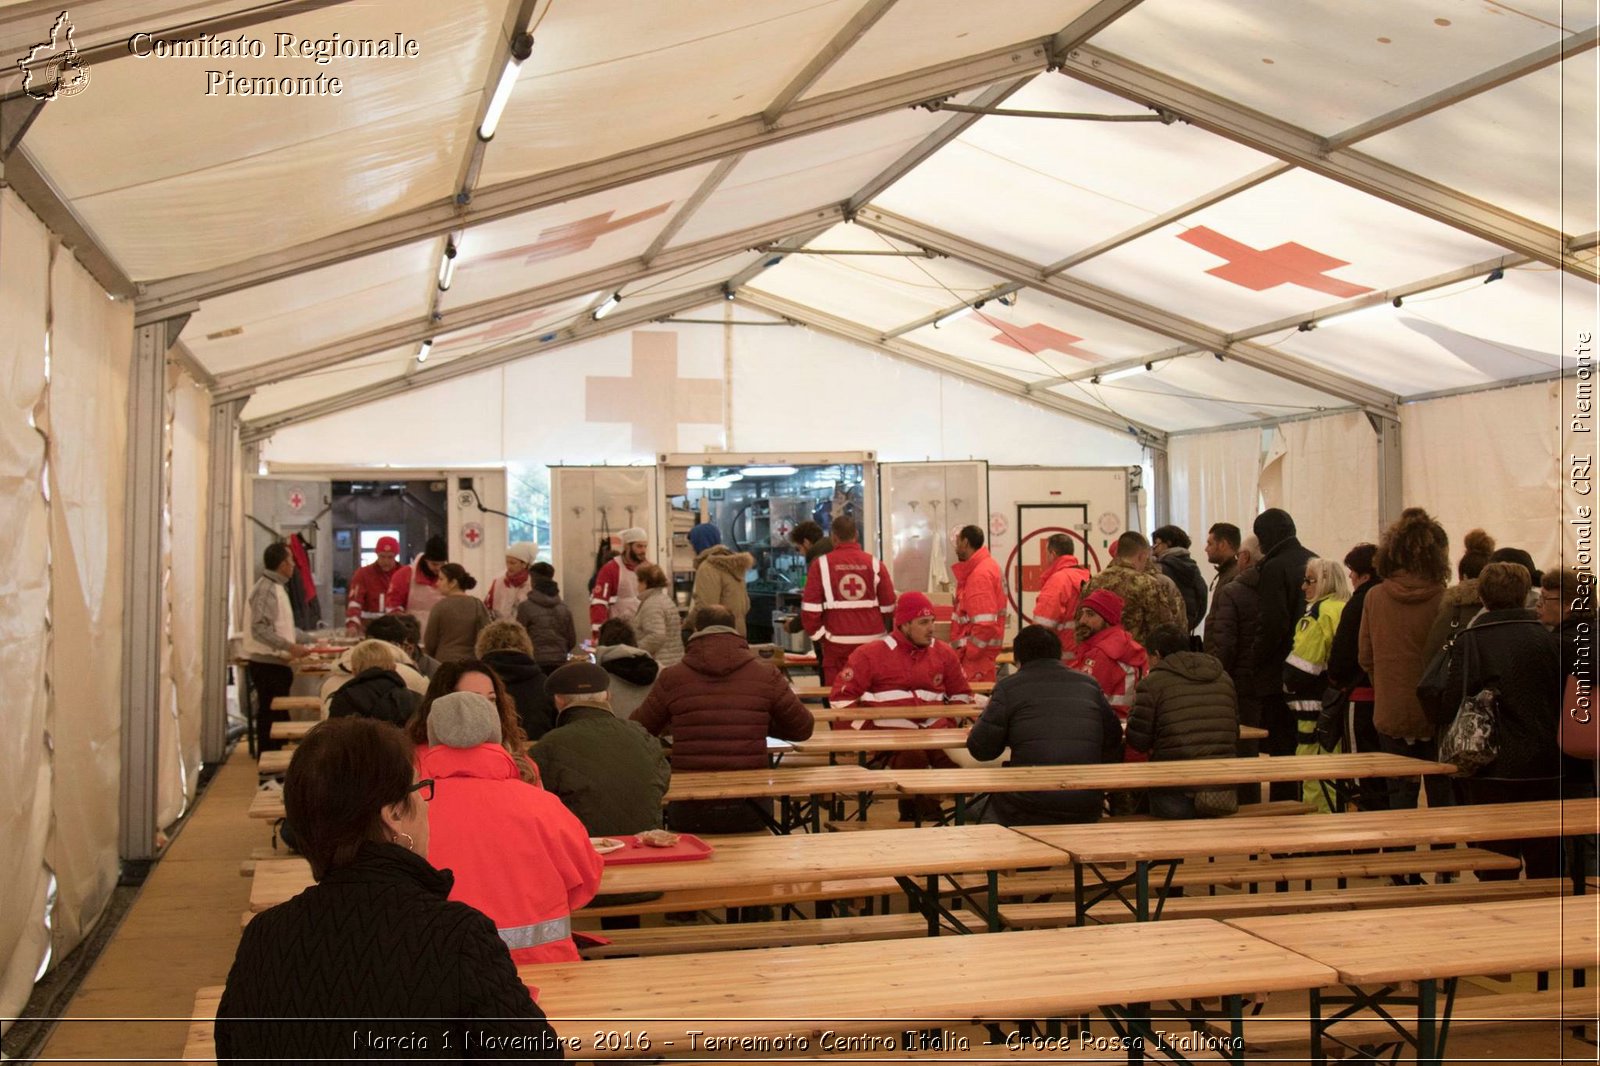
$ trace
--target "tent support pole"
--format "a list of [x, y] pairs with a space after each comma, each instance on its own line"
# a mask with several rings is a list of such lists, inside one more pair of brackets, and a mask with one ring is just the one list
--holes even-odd
[[1398, 419], [1382, 417], [1369, 412], [1367, 417], [1377, 435], [1378, 516], [1380, 529], [1385, 529], [1398, 519], [1404, 506], [1401, 441], [1401, 425]]
[[238, 435], [239, 417], [246, 400], [234, 400], [212, 405], [208, 478], [207, 546], [203, 612], [204, 696], [202, 707], [202, 752], [204, 763], [219, 763], [226, 755], [227, 724], [227, 645], [230, 622], [228, 608], [234, 546], [232, 520], [234, 487], [241, 457]]
[[1151, 447], [1149, 453], [1153, 476], [1152, 499], [1154, 524], [1157, 529], [1171, 522], [1171, 486], [1168, 453], [1166, 449]]
[[160, 720], [160, 658], [167, 634], [162, 615], [162, 510], [165, 497], [166, 356], [184, 319], [146, 323], [135, 330], [129, 397], [126, 479], [128, 498], [125, 518], [126, 556], [123, 646], [121, 777], [119, 852], [125, 863], [143, 864], [156, 857], [157, 784]]

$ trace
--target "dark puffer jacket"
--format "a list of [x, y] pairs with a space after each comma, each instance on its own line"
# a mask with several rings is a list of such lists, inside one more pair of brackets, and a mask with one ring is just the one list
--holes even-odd
[[523, 728], [530, 742], [539, 739], [554, 726], [556, 714], [553, 701], [546, 691], [544, 671], [534, 660], [522, 652], [510, 649], [499, 649], [485, 654], [482, 659], [495, 670], [513, 699]]
[[762, 769], [767, 766], [766, 737], [800, 741], [811, 737], [815, 721], [780, 672], [751, 651], [746, 641], [729, 627], [715, 626], [697, 632], [689, 641], [683, 661], [662, 671], [633, 719], [653, 735], [672, 735], [672, 764], [675, 771]]
[[394, 670], [375, 667], [362, 672], [335, 691], [329, 702], [329, 717], [359, 716], [381, 720], [402, 728], [421, 703], [421, 697], [407, 687], [403, 678]]
[[543, 787], [555, 794], [582, 821], [591, 837], [637, 833], [662, 826], [662, 800], [669, 786], [671, 770], [659, 742], [635, 724], [615, 717], [608, 708], [573, 704], [559, 715], [557, 725], [529, 750], [531, 759], [538, 766]]
[[561, 663], [578, 643], [571, 611], [559, 597], [556, 584], [548, 581], [538, 581], [530, 591], [527, 598], [517, 609], [517, 620], [527, 630], [534, 649], [534, 659], [541, 663]]
[[[996, 759], [1009, 745], [1011, 766], [1060, 766], [1122, 761], [1122, 725], [1093, 677], [1065, 667], [1058, 659], [1032, 660], [996, 685], [990, 701], [968, 736], [967, 749], [978, 760]], [[1104, 804], [1103, 792], [1097, 790], [994, 793], [983, 820], [1008, 825], [1036, 825], [1062, 821], [1095, 820]]]
[[1191, 631], [1199, 626], [1206, 613], [1208, 598], [1208, 584], [1200, 572], [1198, 565], [1186, 548], [1170, 548], [1158, 560], [1159, 567], [1176, 583], [1184, 603], [1187, 619], [1187, 628]]
[[1127, 723], [1127, 744], [1135, 750], [1149, 752], [1152, 761], [1229, 757], [1235, 754], [1239, 728], [1234, 684], [1215, 657], [1196, 652], [1182, 652], [1162, 658], [1138, 685], [1134, 707]]
[[[1496, 737], [1500, 746], [1499, 757], [1478, 771], [1473, 780], [1555, 778], [1560, 774], [1561, 756], [1558, 739], [1564, 678], [1560, 663], [1559, 638], [1539, 624], [1533, 612], [1519, 608], [1484, 612], [1458, 639], [1442, 706], [1458, 708], [1463, 698], [1487, 686], [1498, 692]], [[1464, 672], [1466, 659], [1473, 659], [1470, 675]]]
[[1204, 652], [1217, 658], [1239, 689], [1243, 690], [1250, 675], [1249, 658], [1254, 645], [1260, 610], [1259, 584], [1260, 576], [1258, 567], [1252, 566], [1239, 574], [1218, 592], [1204, 628]]
[[1367, 593], [1382, 581], [1374, 577], [1354, 590], [1341, 615], [1334, 637], [1327, 665], [1328, 682], [1341, 689], [1370, 689], [1371, 681], [1359, 663], [1359, 632]]
[[[1281, 691], [1283, 666], [1292, 648], [1296, 625], [1306, 608], [1302, 586], [1307, 562], [1317, 555], [1303, 546], [1294, 535], [1292, 521], [1280, 511], [1288, 532], [1279, 523], [1271, 523], [1255, 531], [1265, 556], [1258, 565], [1260, 608], [1255, 639], [1246, 660], [1250, 668], [1250, 686], [1255, 696], [1277, 696]], [[1263, 512], [1263, 518], [1274, 512]]]
[[[218, 1010], [214, 1037], [218, 1059], [225, 1062], [275, 1062], [388, 1057], [393, 1051], [367, 1043], [352, 1049], [352, 1036], [425, 1037], [427, 1048], [405, 1052], [415, 1058], [559, 1058], [554, 1033], [517, 971], [491, 919], [468, 905], [448, 900], [454, 878], [396, 844], [362, 843], [355, 862], [329, 872], [322, 881], [292, 899], [259, 914], [245, 927]], [[480, 1033], [506, 1042], [503, 1050], [481, 1046]], [[475, 1042], [471, 1053], [463, 1053], [463, 1038], [470, 1032]], [[519, 1051], [508, 1037], [530, 1042]]]

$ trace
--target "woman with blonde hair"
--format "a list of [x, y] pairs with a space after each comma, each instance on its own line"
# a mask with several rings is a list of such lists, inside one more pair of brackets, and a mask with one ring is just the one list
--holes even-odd
[[[1284, 689], [1298, 726], [1296, 755], [1320, 754], [1322, 749], [1315, 733], [1327, 684], [1327, 667], [1343, 610], [1351, 595], [1350, 585], [1343, 567], [1334, 560], [1313, 557], [1307, 563], [1302, 584], [1306, 609], [1296, 626], [1292, 648], [1284, 666]], [[1302, 788], [1302, 799], [1318, 811], [1327, 812], [1334, 810], [1334, 800], [1322, 782], [1305, 782]]]
[[682, 635], [682, 619], [672, 598], [664, 569], [654, 564], [646, 564], [638, 569], [637, 576], [641, 592], [640, 606], [631, 624], [637, 636], [637, 646], [649, 654], [663, 669], [681, 661], [685, 653]]

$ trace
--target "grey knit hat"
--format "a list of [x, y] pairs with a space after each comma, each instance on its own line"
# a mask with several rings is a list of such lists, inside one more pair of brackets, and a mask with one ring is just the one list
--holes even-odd
[[492, 702], [480, 694], [469, 692], [456, 692], [436, 699], [431, 706], [426, 725], [429, 743], [457, 748], [468, 748], [487, 743], [500, 743], [503, 739], [497, 709]]

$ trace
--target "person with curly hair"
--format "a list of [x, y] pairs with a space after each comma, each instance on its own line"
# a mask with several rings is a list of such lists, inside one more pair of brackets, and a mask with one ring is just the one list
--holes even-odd
[[[1383, 533], [1374, 563], [1382, 581], [1366, 596], [1359, 633], [1359, 664], [1372, 680], [1375, 724], [1384, 752], [1431, 760], [1437, 759], [1437, 736], [1415, 693], [1428, 662], [1424, 654], [1428, 633], [1439, 612], [1449, 574], [1449, 539], [1443, 527], [1422, 508], [1409, 508]], [[1416, 808], [1419, 788], [1415, 776], [1389, 779], [1390, 809]], [[1426, 782], [1428, 806], [1432, 807], [1450, 804], [1449, 781], [1433, 775]]]
[[1465, 551], [1457, 563], [1458, 583], [1446, 590], [1442, 600], [1440, 610], [1430, 630], [1424, 651], [1425, 661], [1430, 661], [1445, 644], [1469, 624], [1483, 608], [1478, 593], [1478, 577], [1484, 567], [1488, 564], [1495, 549], [1495, 540], [1482, 529], [1472, 529], [1464, 538]]

